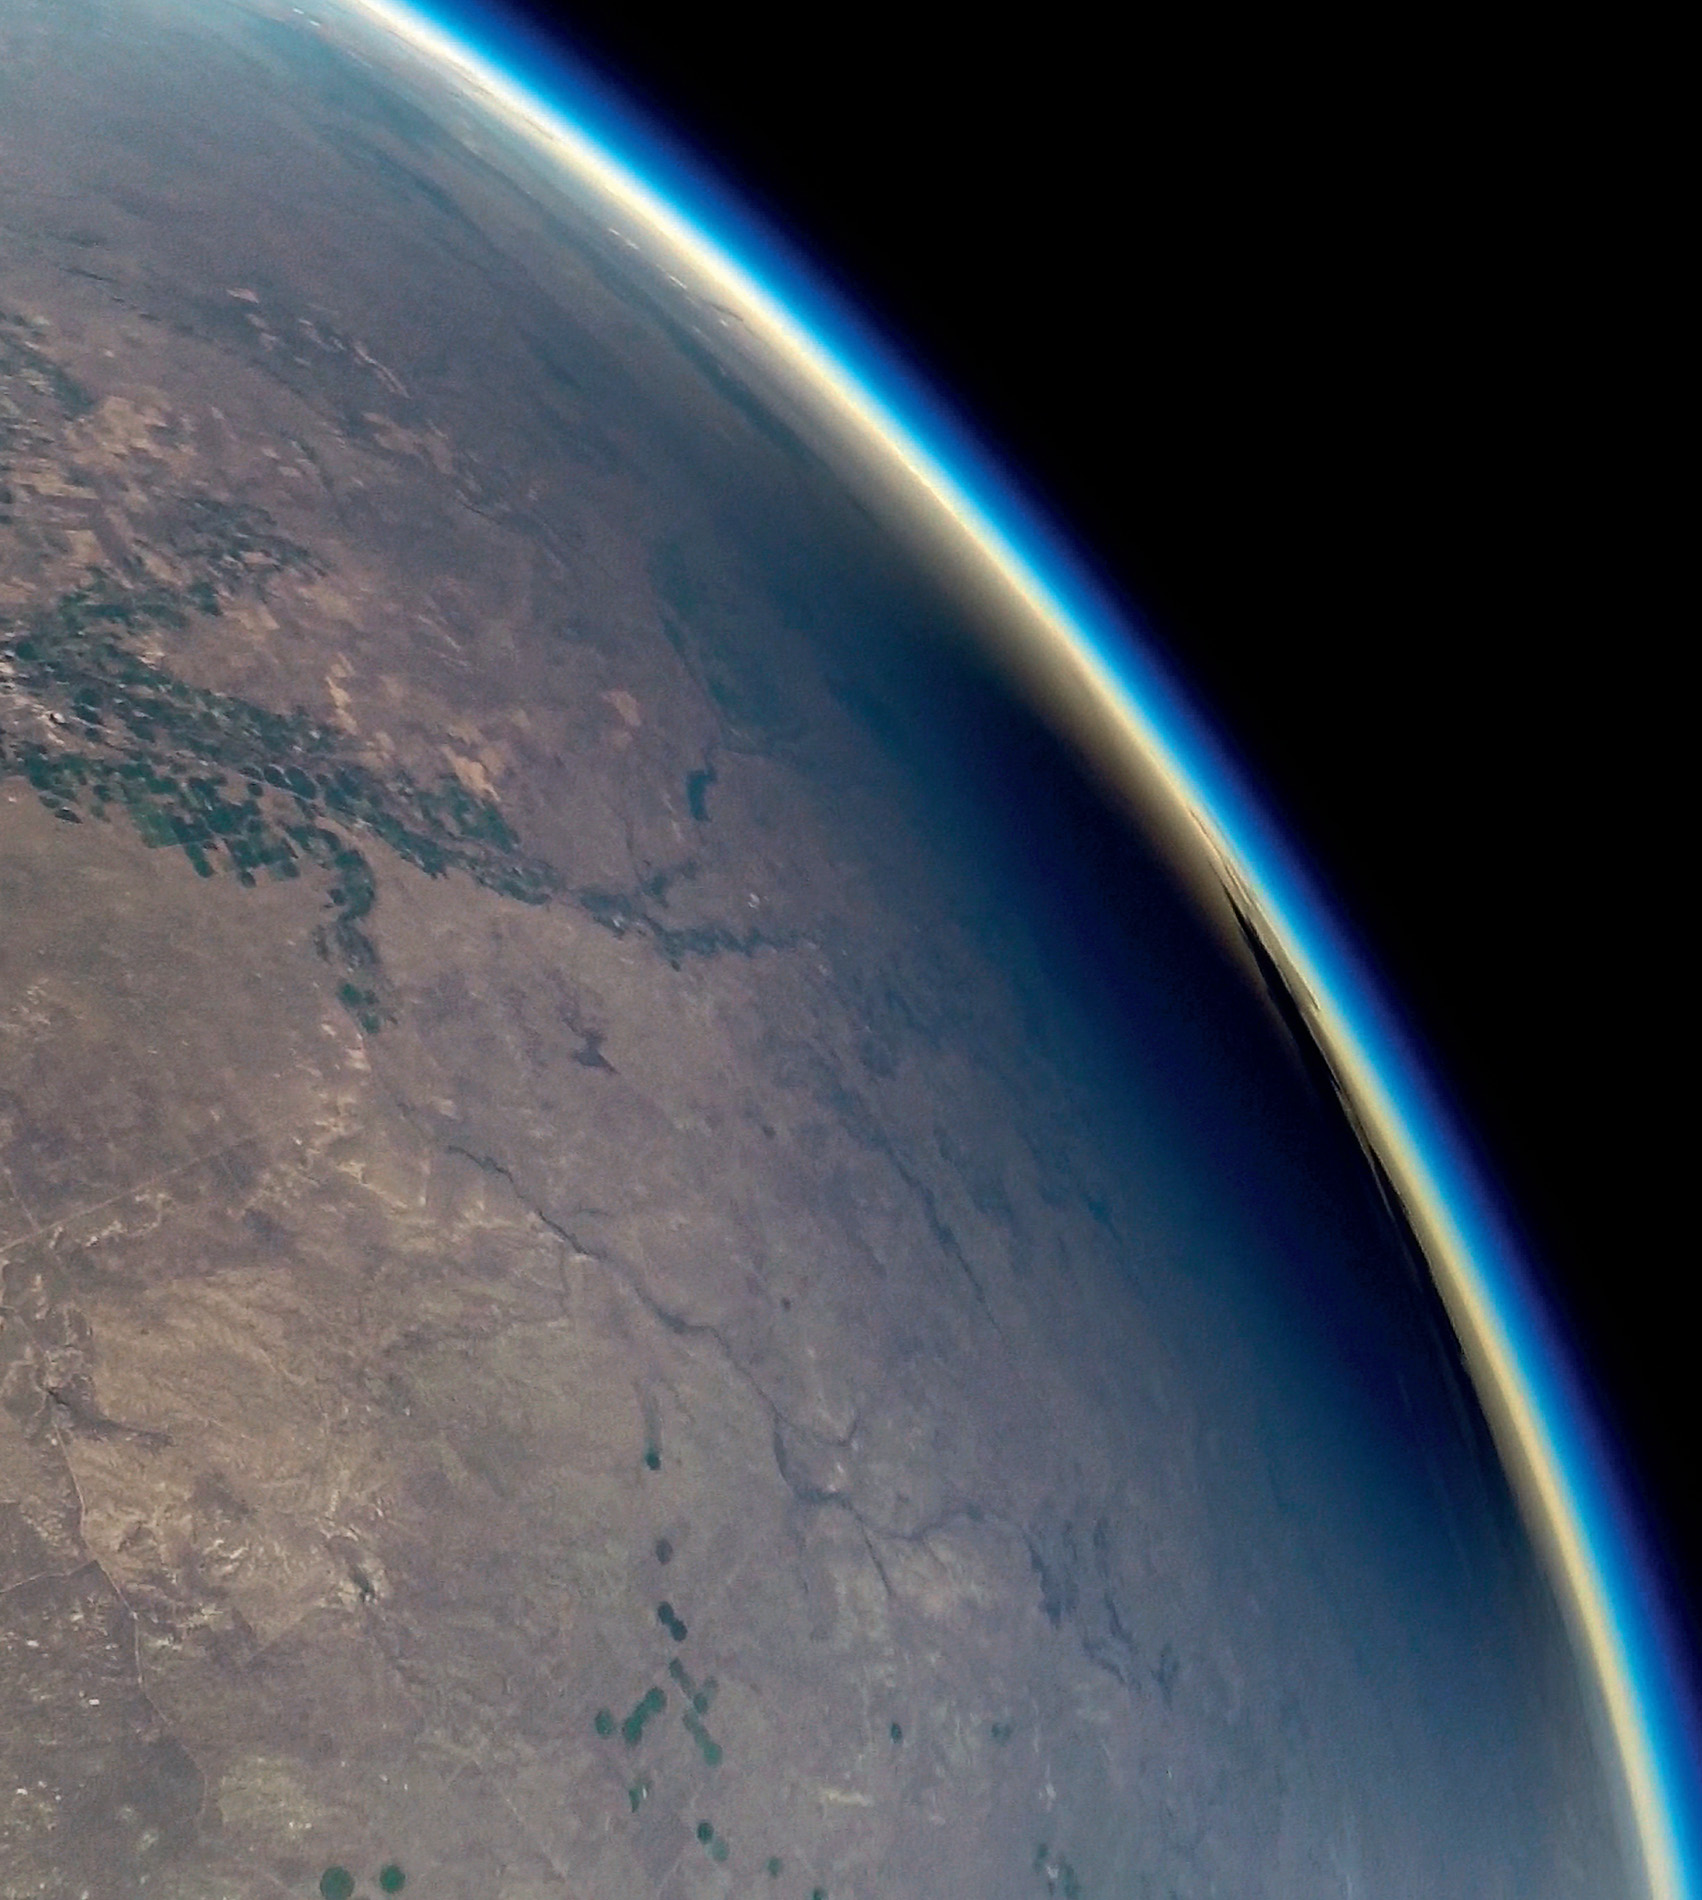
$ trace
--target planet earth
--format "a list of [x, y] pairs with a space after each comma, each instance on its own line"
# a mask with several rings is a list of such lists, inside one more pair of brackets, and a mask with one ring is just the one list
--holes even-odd
[[1000, 663], [977, 589], [908, 529], [879, 456], [826, 421], [651, 232], [375, 10], [234, 0], [0, 0], [0, 1896], [635, 1900], [639, 1896], [1588, 1900], [1647, 1891], [1598, 1698], [1423, 1255], [1267, 955], [1179, 872], [1165, 837], [1132, 827]]

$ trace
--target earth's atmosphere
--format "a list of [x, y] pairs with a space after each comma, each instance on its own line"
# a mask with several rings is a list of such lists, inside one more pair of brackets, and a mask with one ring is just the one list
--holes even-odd
[[726, 1895], [1593, 1899], [1634, 1890], [1581, 1676], [1424, 1273], [1293, 1022], [973, 657], [960, 608], [793, 428], [729, 345], [737, 317], [704, 307], [476, 109], [350, 20], [262, 6], [0, 0], [0, 1896], [226, 1900], [399, 1891], [427, 1900]]

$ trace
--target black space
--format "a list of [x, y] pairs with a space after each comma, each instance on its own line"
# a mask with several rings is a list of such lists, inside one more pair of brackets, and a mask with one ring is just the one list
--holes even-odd
[[581, 5], [527, 15], [717, 168], [883, 327], [1050, 506], [1211, 710], [1371, 951], [1506, 1187], [1594, 1374], [1667, 1547], [1695, 1635], [1702, 1539], [1686, 1415], [1692, 1346], [1675, 1318], [1679, 1200], [1666, 1168], [1665, 1109], [1651, 1089], [1676, 1008], [1664, 954], [1669, 899], [1645, 849], [1677, 628], [1654, 593], [1663, 519], [1646, 453], [1662, 392], [1654, 248], [1612, 47], [1449, 37], [1442, 26], [1356, 39], [1201, 14], [1192, 29], [1070, 3], [1018, 17], [921, 6], [778, 14]]

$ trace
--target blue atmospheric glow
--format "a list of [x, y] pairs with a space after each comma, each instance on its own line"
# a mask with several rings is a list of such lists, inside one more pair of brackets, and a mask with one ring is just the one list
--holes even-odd
[[1053, 523], [1044, 518], [930, 390], [831, 293], [815, 273], [675, 145], [552, 45], [504, 16], [437, 6], [419, 15], [456, 40], [547, 111], [567, 121], [637, 179], [791, 314], [889, 423], [893, 437], [915, 444], [956, 483], [984, 540], [1003, 544], [1036, 579], [1076, 641], [1101, 661], [1123, 699], [1139, 711], [1202, 808], [1212, 814], [1266, 916], [1284, 925], [1370, 1063], [1463, 1243], [1467, 1266], [1503, 1336], [1553, 1453], [1615, 1623], [1677, 1857], [1677, 1900], [1694, 1900], [1702, 1826], [1702, 1755], [1685, 1646], [1664, 1601], [1666, 1588], [1651, 1538], [1644, 1534], [1555, 1317], [1548, 1311], [1508, 1213], [1393, 1008], [1369, 974], [1369, 963], [1328, 904], [1290, 841], [1280, 837], [1224, 747]]

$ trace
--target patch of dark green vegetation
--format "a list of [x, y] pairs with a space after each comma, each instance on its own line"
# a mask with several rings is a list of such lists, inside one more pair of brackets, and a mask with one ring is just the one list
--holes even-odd
[[628, 1786], [627, 1793], [631, 1813], [637, 1813], [649, 1796], [652, 1784], [648, 1776], [641, 1776]]
[[616, 1720], [611, 1710], [606, 1707], [598, 1709], [593, 1719], [593, 1729], [599, 1737], [607, 1738], [613, 1734], [616, 1726]]
[[618, 938], [631, 934], [645, 936], [660, 955], [677, 971], [690, 959], [709, 959], [727, 955], [753, 957], [762, 949], [780, 950], [794, 947], [799, 941], [798, 933], [755, 926], [738, 931], [722, 923], [671, 924], [658, 912], [666, 910], [672, 885], [696, 879], [702, 867], [689, 858], [682, 865], [657, 871], [629, 891], [596, 886], [575, 888], [571, 895], [589, 917]]
[[692, 771], [687, 775], [686, 786], [688, 805], [692, 818], [699, 823], [707, 823], [709, 816], [707, 802], [707, 792], [717, 781], [718, 774], [711, 760], [701, 769]]
[[1083, 1900], [1084, 1891], [1075, 1868], [1069, 1860], [1053, 1853], [1048, 1843], [1042, 1842], [1037, 1845], [1033, 1866], [1034, 1872], [1044, 1879], [1048, 1896], [1060, 1895], [1066, 1900]]
[[682, 1715], [682, 1724], [698, 1748], [706, 1765], [712, 1768], [720, 1765], [724, 1757], [722, 1748], [707, 1731], [702, 1719], [712, 1708], [718, 1689], [717, 1681], [712, 1676], [700, 1685], [676, 1657], [669, 1663], [669, 1675], [683, 1691], [688, 1705]]
[[622, 1726], [623, 1739], [629, 1748], [636, 1748], [641, 1741], [645, 1727], [650, 1719], [663, 1711], [666, 1705], [666, 1694], [660, 1688], [652, 1686], [640, 1700]]
[[678, 1616], [671, 1603], [664, 1601], [657, 1606], [658, 1621], [667, 1629], [670, 1635], [676, 1642], [684, 1641], [688, 1633], [687, 1625]]
[[[203, 878], [222, 870], [243, 886], [315, 872], [326, 888], [328, 916], [314, 936], [318, 953], [342, 972], [338, 999], [364, 1031], [374, 1034], [388, 1017], [375, 948], [364, 926], [378, 898], [374, 867], [356, 839], [375, 839], [430, 877], [460, 869], [490, 891], [529, 904], [546, 903], [558, 887], [550, 867], [526, 858], [502, 813], [449, 775], [427, 787], [400, 768], [380, 771], [354, 754], [345, 738], [299, 710], [281, 714], [241, 698], [189, 685], [139, 648], [181, 628], [206, 604], [196, 592], [130, 584], [94, 570], [84, 584], [22, 620], [0, 622], [0, 677], [12, 686], [0, 716], [0, 777], [24, 778], [47, 808], [70, 823], [122, 813], [148, 847], [178, 847]], [[282, 541], [259, 550], [247, 543], [263, 536], [250, 510], [191, 511], [184, 532], [210, 547], [235, 549], [235, 573], [294, 557]], [[236, 584], [220, 567], [201, 586]]]
[[1180, 1659], [1173, 1645], [1167, 1641], [1162, 1647], [1158, 1660], [1150, 1672], [1167, 1707], [1172, 1706], [1175, 1684], [1180, 1672]]
[[83, 385], [56, 363], [49, 363], [48, 374], [55, 398], [65, 415], [74, 419], [90, 412], [96, 405], [96, 399]]
[[1008, 1722], [993, 1721], [990, 1726], [991, 1739], [997, 1744], [1002, 1745], [1008, 1744], [1013, 1734], [1013, 1725]]
[[895, 1721], [890, 1724], [889, 1735], [890, 1741], [895, 1745], [902, 1744], [904, 1733], [900, 1723]]
[[659, 1471], [661, 1464], [661, 1455], [659, 1449], [653, 1443], [646, 1446], [643, 1456], [643, 1462], [646, 1468], [652, 1472]]
[[670, 1563], [674, 1554], [674, 1548], [670, 1540], [664, 1536], [657, 1539], [654, 1548], [654, 1553], [658, 1563], [665, 1566]]
[[382, 1025], [383, 1019], [376, 991], [363, 988], [345, 979], [338, 987], [338, 998], [366, 1033], [376, 1033]]
[[377, 1884], [381, 1892], [388, 1894], [400, 1893], [406, 1884], [406, 1874], [399, 1864], [392, 1862], [382, 1867], [377, 1877]]
[[624, 894], [588, 887], [576, 893], [579, 903], [592, 920], [619, 937], [639, 923], [639, 913], [633, 901]]
[[349, 1870], [341, 1865], [333, 1865], [324, 1869], [319, 1882], [319, 1891], [324, 1900], [349, 1900], [354, 1893], [355, 1881]]
[[778, 1878], [783, 1871], [784, 1865], [782, 1858], [777, 1856], [770, 1856], [765, 1865], [765, 1870], [770, 1878]]
[[718, 1767], [724, 1758], [724, 1751], [709, 1733], [696, 1711], [688, 1708], [682, 1717], [682, 1724], [697, 1746], [706, 1766], [713, 1768]]
[[669, 1664], [669, 1675], [683, 1691], [695, 1712], [700, 1716], [708, 1715], [718, 1691], [718, 1681], [712, 1676], [700, 1685], [676, 1657]]
[[320, 574], [325, 571], [309, 550], [280, 533], [265, 508], [203, 494], [182, 497], [168, 510], [158, 534], [164, 546], [201, 571], [187, 589], [201, 611], [218, 613], [218, 599], [252, 591], [264, 594], [266, 578], [288, 571]]
[[707, 959], [725, 955], [754, 956], [759, 950], [792, 948], [799, 941], [795, 932], [777, 932], [756, 926], [740, 932], [718, 923], [677, 926], [668, 924], [643, 905], [636, 894], [584, 886], [572, 894], [590, 918], [619, 938], [631, 933], [645, 936], [672, 967], [680, 970], [688, 959]]

